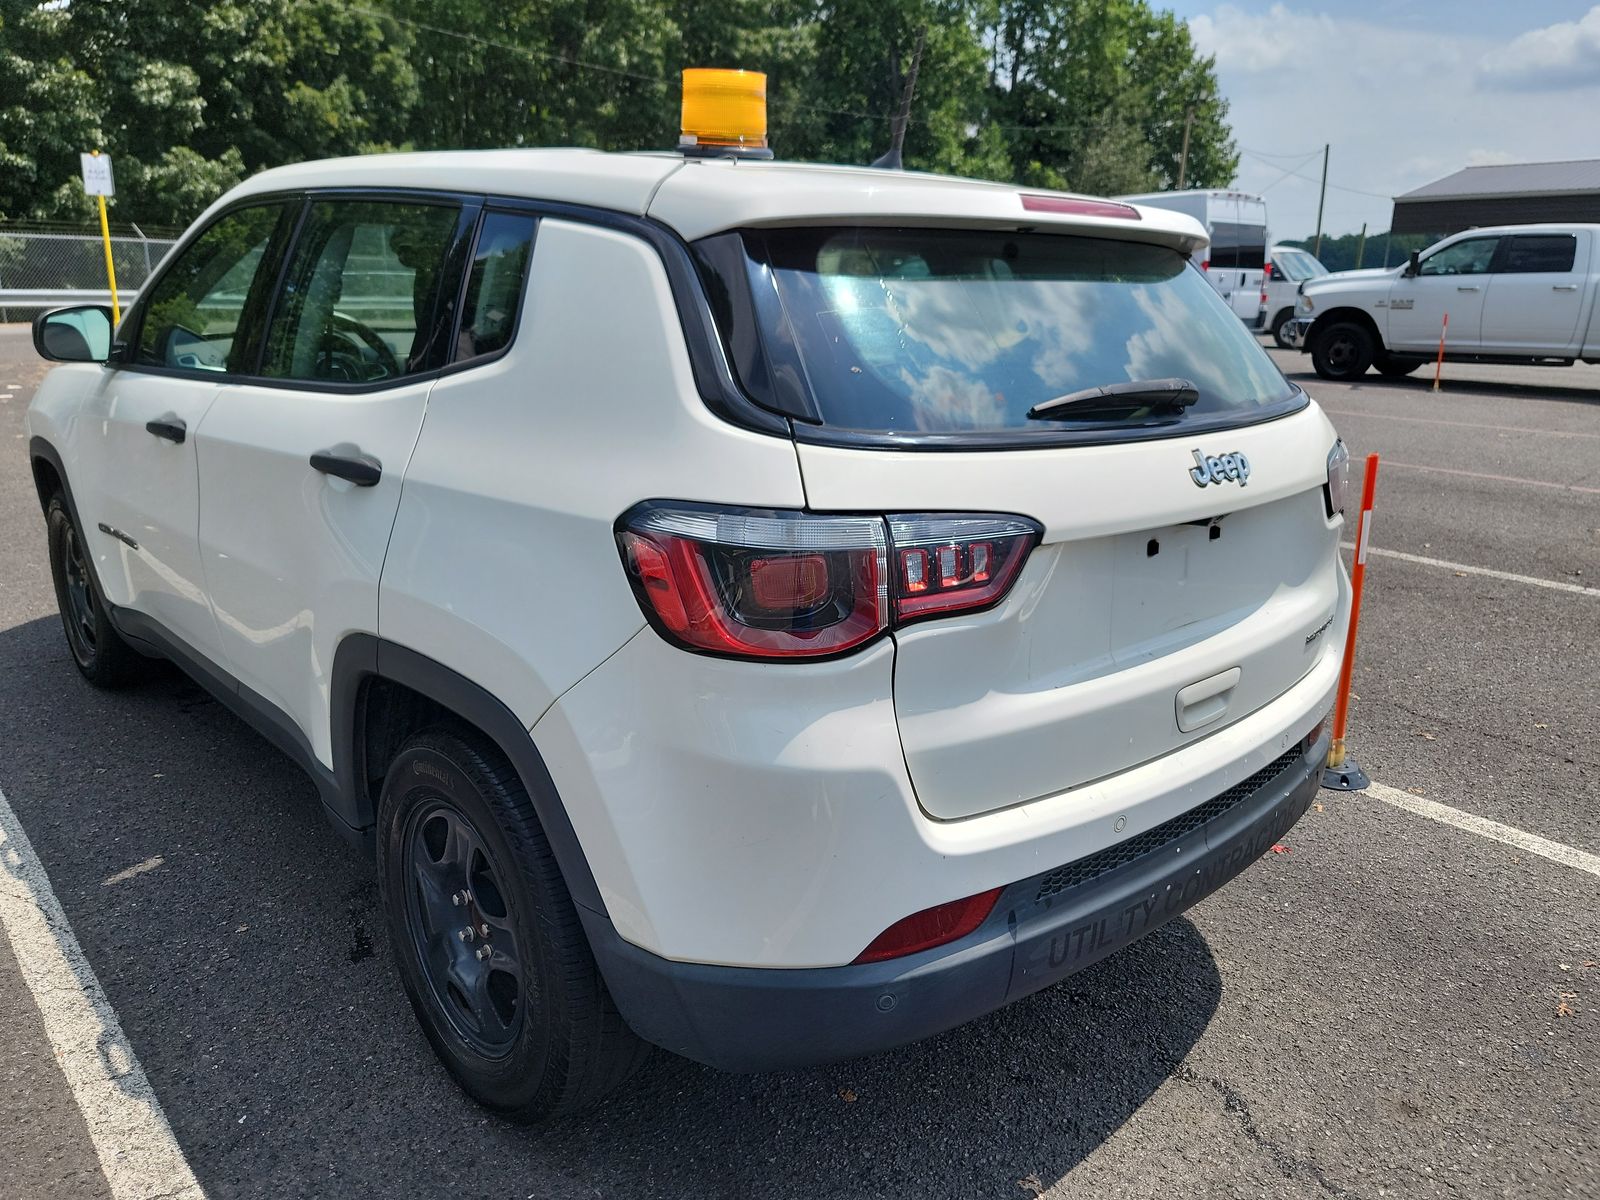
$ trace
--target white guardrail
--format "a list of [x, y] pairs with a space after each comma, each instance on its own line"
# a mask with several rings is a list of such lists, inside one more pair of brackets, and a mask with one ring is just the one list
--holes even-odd
[[[111, 305], [111, 292], [107, 289], [66, 289], [0, 288], [0, 308], [56, 308], [77, 305]], [[119, 289], [117, 296], [124, 310], [137, 296], [137, 289]]]

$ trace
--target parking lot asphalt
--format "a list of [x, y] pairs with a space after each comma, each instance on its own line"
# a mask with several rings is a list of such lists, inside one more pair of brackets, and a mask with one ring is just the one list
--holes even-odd
[[[1361, 795], [1326, 792], [1276, 852], [1158, 934], [1054, 988], [934, 1041], [863, 1061], [798, 1073], [732, 1077], [659, 1053], [619, 1099], [590, 1115], [531, 1130], [506, 1126], [465, 1100], [433, 1060], [403, 998], [384, 937], [371, 870], [324, 826], [313, 787], [289, 762], [175, 671], [128, 693], [101, 694], [79, 680], [63, 645], [22, 438], [22, 411], [42, 371], [19, 328], [1, 328], [0, 451], [0, 783], [197, 1179], [211, 1196], [690, 1197], [1553, 1197], [1600, 1193], [1600, 876]], [[1350, 746], [1379, 783], [1588, 852], [1600, 852], [1600, 593], [1600, 504], [1600, 369], [1451, 369], [1439, 394], [1423, 379], [1338, 386], [1315, 380], [1299, 354], [1273, 356], [1328, 409], [1356, 456], [1383, 454], [1373, 546], [1370, 564]], [[0, 938], [0, 1195], [103, 1195], [85, 1122], [42, 1034], [38, 1010]]]

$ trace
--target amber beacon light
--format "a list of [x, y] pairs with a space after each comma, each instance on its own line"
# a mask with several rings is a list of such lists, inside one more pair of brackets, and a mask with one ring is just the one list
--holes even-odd
[[772, 158], [772, 152], [767, 148], [766, 79], [765, 73], [735, 69], [688, 68], [682, 72], [682, 109], [679, 148], [684, 154], [713, 157]]

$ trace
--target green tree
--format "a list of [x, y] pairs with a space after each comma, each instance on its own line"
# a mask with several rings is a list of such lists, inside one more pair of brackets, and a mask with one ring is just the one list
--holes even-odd
[[1193, 108], [1187, 181], [1188, 186], [1217, 186], [1230, 182], [1238, 164], [1210, 59], [1197, 55], [1184, 24], [1139, 0], [995, 0], [983, 41], [990, 47], [990, 88], [995, 119], [1004, 126], [1011, 175], [1023, 182], [1107, 194], [1175, 186], [1186, 113]]

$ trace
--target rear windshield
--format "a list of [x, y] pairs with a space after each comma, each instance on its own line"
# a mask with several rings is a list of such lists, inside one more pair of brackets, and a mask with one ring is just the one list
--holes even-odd
[[[1179, 377], [1192, 381], [1200, 394], [1183, 424], [1247, 423], [1295, 401], [1298, 394], [1204, 277], [1178, 252], [1158, 246], [1075, 236], [1008, 232], [836, 228], [750, 231], [701, 247], [725, 339], [745, 381], [777, 394], [803, 389], [821, 424], [851, 430], [895, 432], [1045, 433], [1078, 423], [1028, 419], [1029, 408], [1064, 394], [1108, 384]], [[724, 277], [737, 266], [748, 272], [749, 316], [740, 322]]]

